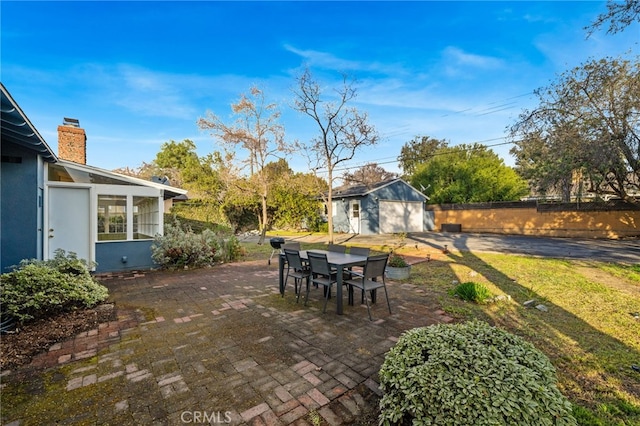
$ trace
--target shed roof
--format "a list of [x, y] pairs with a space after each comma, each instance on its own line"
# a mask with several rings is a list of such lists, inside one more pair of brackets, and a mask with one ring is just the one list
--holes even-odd
[[24, 147], [41, 155], [44, 160], [48, 162], [53, 162], [57, 161], [57, 157], [37, 130], [30, 121], [26, 115], [12, 97], [4, 85], [0, 81], [1, 103], [0, 109], [1, 115], [0, 119], [1, 125], [2, 141], [6, 141]]
[[333, 190], [333, 196], [346, 198], [353, 197], [361, 197], [395, 183], [400, 182], [408, 186], [427, 199], [429, 198], [413, 187], [401, 178], [392, 178], [394, 179], [389, 179], [373, 184], [366, 184], [338, 187]]

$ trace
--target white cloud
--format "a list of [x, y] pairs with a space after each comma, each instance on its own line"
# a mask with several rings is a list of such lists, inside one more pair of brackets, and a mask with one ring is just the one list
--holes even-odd
[[493, 70], [501, 68], [504, 66], [504, 60], [490, 56], [485, 56], [466, 52], [459, 48], [452, 46], [448, 46], [442, 53], [442, 59], [449, 72], [456, 74], [464, 73], [464, 74], [478, 70]]

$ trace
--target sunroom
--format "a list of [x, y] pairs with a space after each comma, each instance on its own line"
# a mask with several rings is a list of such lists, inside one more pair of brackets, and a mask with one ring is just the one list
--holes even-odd
[[154, 266], [151, 256], [151, 246], [156, 235], [164, 232], [164, 212], [169, 210], [172, 198], [187, 193], [183, 190], [153, 181], [148, 181], [69, 161], [60, 160], [55, 163], [47, 164], [45, 185], [46, 189], [44, 226], [48, 231], [44, 249], [50, 259], [58, 249], [75, 252], [79, 257], [97, 263], [95, 271], [100, 272], [139, 269], [148, 269]]

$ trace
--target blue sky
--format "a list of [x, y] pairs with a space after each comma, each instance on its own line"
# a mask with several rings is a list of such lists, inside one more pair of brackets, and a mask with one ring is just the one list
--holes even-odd
[[[217, 2], [119, 1], [23, 2], [1, 1], [1, 80], [52, 148], [57, 152], [57, 127], [64, 117], [77, 118], [87, 133], [87, 163], [100, 168], [136, 167], [153, 159], [164, 141], [190, 139], [197, 144], [200, 156], [219, 149], [212, 137], [198, 129], [195, 121], [209, 110], [230, 122], [230, 105], [253, 85], [261, 86], [270, 101], [279, 103], [287, 139], [307, 142], [317, 134], [317, 124], [291, 109], [295, 79], [306, 65], [326, 88], [338, 82], [343, 71], [357, 79], [358, 97], [352, 105], [369, 114], [370, 121], [382, 136], [379, 145], [361, 150], [356, 159], [347, 165], [353, 169], [373, 161], [390, 171], [398, 171], [396, 160], [402, 145], [419, 134], [449, 140], [452, 144], [480, 142], [489, 145], [511, 165], [510, 145], [505, 145], [506, 127], [514, 123], [521, 109], [537, 105], [532, 91], [553, 81], [557, 75], [589, 59], [638, 52], [640, 26], [635, 24], [613, 37], [600, 30], [587, 40], [584, 28], [606, 9], [605, 2], [479, 2], [341, 2]], [[307, 160], [299, 154], [288, 159], [295, 171], [307, 171]]]

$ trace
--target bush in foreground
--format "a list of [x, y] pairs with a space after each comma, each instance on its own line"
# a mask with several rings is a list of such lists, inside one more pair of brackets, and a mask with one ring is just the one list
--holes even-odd
[[380, 386], [384, 394], [380, 404], [380, 424], [389, 425], [404, 424], [423, 425], [503, 425], [507, 424], [530, 425], [575, 425], [571, 404], [558, 390], [555, 370], [548, 358], [529, 343], [518, 337], [479, 321], [462, 324], [444, 324], [413, 329], [403, 334], [397, 343], [387, 355], [380, 371]]
[[9, 273], [2, 274], [0, 285], [0, 303], [3, 315], [7, 315], [23, 323], [80, 308], [90, 308], [107, 299], [108, 295], [108, 289], [94, 280], [89, 271], [92, 266], [72, 252], [66, 254], [64, 250], [59, 249], [55, 253], [55, 258], [46, 261], [34, 260], [23, 260], [16, 269]]

